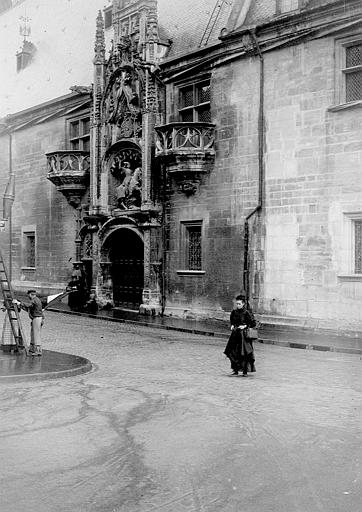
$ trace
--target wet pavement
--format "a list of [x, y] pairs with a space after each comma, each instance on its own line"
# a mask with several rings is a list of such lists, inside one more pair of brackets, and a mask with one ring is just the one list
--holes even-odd
[[362, 433], [362, 361], [360, 355], [284, 348], [260, 343], [255, 344], [257, 373], [246, 377], [231, 377], [228, 362], [222, 354], [226, 339], [175, 331], [164, 331], [139, 325], [109, 322], [104, 320], [47, 312], [43, 331], [44, 349], [83, 356], [93, 363], [93, 372], [62, 379], [11, 383], [0, 381], [0, 456], [2, 463], [0, 478], [0, 512], [254, 512], [360, 512], [362, 499], [362, 449], [360, 441]]
[[13, 354], [0, 352], [0, 381], [20, 381], [29, 380], [58, 378], [80, 374], [92, 370], [91, 362], [82, 357], [47, 350], [43, 350], [42, 356], [26, 356], [25, 352], [18, 354]]

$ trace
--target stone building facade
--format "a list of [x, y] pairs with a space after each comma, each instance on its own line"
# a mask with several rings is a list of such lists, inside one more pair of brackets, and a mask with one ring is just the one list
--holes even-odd
[[[214, 159], [210, 172], [204, 173], [194, 194], [182, 194], [173, 186], [170, 203], [171, 231], [178, 234], [170, 243], [168, 254], [168, 286], [171, 291], [168, 307], [186, 311], [191, 303], [195, 312], [212, 311], [212, 316], [222, 316], [232, 295], [242, 288], [247, 291], [251, 302], [264, 322], [328, 328], [361, 329], [360, 299], [360, 204], [361, 195], [356, 174], [361, 158], [361, 122], [360, 110], [362, 95], [361, 68], [361, 5], [357, 2], [320, 1], [276, 2], [257, 1], [235, 6], [221, 35], [222, 45], [208, 50], [206, 55], [201, 48], [191, 54], [162, 63], [167, 92], [167, 121], [183, 120], [183, 91], [191, 84], [210, 82], [210, 122], [215, 126]], [[187, 223], [199, 220], [202, 227], [202, 273], [182, 272], [181, 244]], [[174, 177], [172, 165], [166, 164]]]
[[[68, 260], [82, 264], [89, 288], [95, 291], [100, 304], [158, 314], [226, 319], [236, 293], [244, 289], [261, 321], [362, 331], [361, 297], [362, 293], [362, 192], [358, 178], [362, 155], [362, 78], [362, 8], [358, 0], [262, 0], [189, 2], [157, 0], [116, 0], [97, 17], [92, 90], [82, 87], [57, 100], [8, 117], [0, 143], [6, 148], [11, 137], [17, 174], [32, 181], [35, 192], [27, 196], [23, 187], [21, 207], [17, 198], [12, 247], [15, 285], [41, 282], [43, 289], [61, 288], [70, 266]], [[36, 230], [36, 271], [32, 276], [23, 261], [31, 232], [30, 210], [35, 219], [46, 218]], [[32, 164], [42, 161], [37, 171]], [[5, 188], [6, 175], [0, 177]], [[28, 116], [38, 120], [27, 123]]]

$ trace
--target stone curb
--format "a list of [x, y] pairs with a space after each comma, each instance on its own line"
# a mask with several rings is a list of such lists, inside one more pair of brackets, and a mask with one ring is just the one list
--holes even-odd
[[[108, 321], [112, 322], [130, 324], [156, 328], [162, 330], [171, 330], [193, 334], [201, 335], [211, 337], [228, 339], [229, 335], [228, 333], [214, 332], [195, 329], [191, 329], [174, 326], [169, 326], [151, 323], [146, 321], [142, 322], [128, 319], [114, 318], [70, 311], [65, 311], [54, 308], [49, 308], [49, 311], [66, 314], [86, 317]], [[362, 355], [362, 350], [353, 348], [324, 345], [311, 344], [300, 342], [293, 342], [276, 340], [264, 338], [260, 338], [257, 342], [261, 343], [274, 345], [287, 348], [311, 350], [329, 352], [345, 353], [350, 354]]]
[[214, 337], [228, 338], [230, 336], [221, 332], [206, 331], [198, 329], [193, 329], [174, 326], [156, 324], [151, 322], [143, 321], [138, 321], [129, 319], [117, 318], [112, 318], [104, 316], [90, 314], [71, 311], [67, 311], [53, 308], [50, 308], [46, 310], [49, 311], [71, 315], [79, 316], [103, 320], [116, 323], [124, 323], [143, 326], [156, 328], [162, 330], [172, 330], [176, 331], [207, 336]]
[[331, 352], [346, 353], [351, 354], [362, 355], [362, 349], [357, 349], [346, 347], [341, 347], [325, 345], [317, 345], [299, 342], [292, 342], [276, 340], [268, 339], [259, 339], [259, 342], [266, 344], [269, 344], [289, 348], [311, 350], [318, 351]]

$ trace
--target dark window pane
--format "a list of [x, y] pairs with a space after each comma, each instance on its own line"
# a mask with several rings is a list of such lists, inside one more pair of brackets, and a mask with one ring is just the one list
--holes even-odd
[[210, 101], [210, 84], [208, 83], [204, 83], [199, 85], [198, 86], [197, 90], [198, 92], [197, 104], [208, 102]]
[[347, 68], [356, 66], [361, 65], [362, 65], [362, 43], [357, 45], [351, 46], [346, 48], [346, 66]]
[[86, 119], [82, 120], [82, 135], [86, 135], [90, 133], [90, 119]]
[[197, 112], [198, 112], [198, 121], [203, 122], [211, 122], [211, 115], [209, 106], [206, 107], [200, 108], [199, 108]]
[[87, 138], [83, 138], [83, 151], [90, 151], [90, 141], [89, 137], [85, 137]]
[[355, 273], [359, 273], [358, 274], [362, 273], [362, 220], [358, 220], [354, 222], [355, 226]]
[[187, 111], [180, 112], [180, 117], [182, 122], [193, 122], [193, 110], [185, 110]]
[[72, 141], [71, 142], [71, 149], [74, 150], [79, 150], [79, 138], [78, 140]]
[[79, 137], [79, 122], [77, 121], [75, 122], [70, 123], [70, 137], [71, 139], [77, 137]]
[[193, 226], [187, 228], [188, 234], [188, 270], [201, 270], [201, 262], [202, 264], [201, 257], [201, 226]]
[[362, 99], [362, 71], [355, 71], [357, 72], [347, 73], [346, 76], [346, 102], [353, 101]]
[[25, 234], [25, 262], [27, 267], [35, 267], [35, 234], [34, 234], [29, 233]]
[[180, 91], [180, 108], [183, 108], [188, 106], [192, 106], [194, 103], [193, 90], [193, 86], [189, 86], [189, 87], [182, 88]]

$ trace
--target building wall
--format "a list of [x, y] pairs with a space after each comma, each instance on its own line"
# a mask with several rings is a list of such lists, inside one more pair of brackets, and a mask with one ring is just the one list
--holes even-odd
[[[170, 199], [170, 240], [168, 258], [168, 312], [176, 307], [178, 313], [188, 314], [191, 309], [196, 317], [201, 315], [224, 318], [232, 307], [233, 297], [243, 289], [244, 243], [244, 229], [245, 217], [257, 206], [258, 168], [258, 114], [259, 96], [254, 92], [258, 91], [259, 62], [253, 59], [245, 59], [214, 70], [211, 79], [211, 103], [212, 121], [216, 126], [216, 153], [214, 167], [203, 177], [198, 194], [188, 197], [181, 192], [174, 191]], [[182, 249], [181, 245], [180, 222], [189, 220], [203, 220], [203, 265], [204, 275], [179, 275]], [[249, 76], [246, 83], [244, 76]], [[173, 97], [169, 91], [168, 98]]]
[[337, 52], [334, 38], [328, 37], [266, 54], [265, 61], [267, 142], [266, 165], [266, 237], [265, 260], [265, 294], [260, 306], [264, 312], [285, 316], [303, 317], [306, 325], [331, 326], [338, 320], [338, 325], [360, 328], [362, 324], [361, 298], [362, 294], [362, 282], [356, 278], [343, 278], [338, 276], [350, 273], [349, 263], [353, 256], [348, 233], [348, 218], [343, 212], [362, 211], [362, 184], [359, 176], [362, 156], [362, 119], [360, 108], [350, 108], [334, 111], [329, 108], [339, 102], [336, 76]]
[[[343, 102], [340, 93], [339, 42], [351, 34], [341, 32], [337, 36], [317, 39], [265, 53], [265, 207], [262, 217], [255, 216], [250, 223], [251, 265], [250, 285], [251, 301], [260, 314], [275, 317], [291, 317], [305, 325], [334, 328], [335, 324], [351, 329], [362, 329], [362, 279], [353, 275], [352, 218], [362, 212], [362, 184], [359, 178], [362, 156], [362, 116], [359, 107], [335, 108]], [[192, 309], [197, 317], [201, 314], [222, 317], [230, 308], [232, 298], [243, 286], [244, 219], [257, 205], [258, 169], [259, 58], [253, 55], [214, 69], [211, 76], [211, 101], [212, 121], [216, 126], [216, 155], [214, 167], [203, 179], [198, 195], [187, 197], [180, 192], [173, 192], [170, 203], [170, 231], [168, 289], [168, 304], [186, 314]], [[180, 275], [180, 221], [203, 219], [203, 276]], [[174, 106], [177, 95], [169, 89], [167, 102]], [[169, 106], [169, 121], [176, 119], [174, 110]]]
[[[69, 258], [75, 260], [76, 212], [67, 202], [65, 198], [47, 178], [47, 165], [45, 153], [65, 148], [64, 138], [65, 134], [64, 117], [52, 121], [15, 132], [12, 136], [13, 171], [16, 177], [15, 201], [12, 210], [12, 254], [13, 258], [12, 278], [15, 289], [26, 289], [34, 285], [40, 292], [48, 294], [62, 289], [69, 280], [72, 268]], [[24, 229], [36, 232], [36, 270], [25, 269], [24, 256]], [[6, 260], [9, 261], [9, 222], [7, 222], [5, 232], [1, 233], [1, 243]], [[3, 136], [0, 143], [6, 152], [8, 143], [7, 136]], [[2, 174], [1, 188], [5, 191], [6, 173]], [[8, 169], [8, 162], [5, 157], [2, 169]]]

